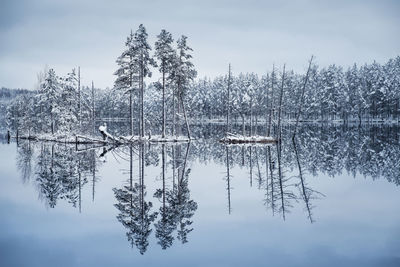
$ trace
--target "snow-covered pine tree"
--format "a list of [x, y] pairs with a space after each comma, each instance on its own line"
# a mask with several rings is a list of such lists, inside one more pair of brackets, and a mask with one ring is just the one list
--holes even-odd
[[50, 127], [51, 133], [54, 134], [56, 129], [56, 120], [58, 113], [59, 115], [58, 103], [60, 92], [60, 88], [59, 79], [56, 75], [54, 69], [49, 69], [48, 73], [47, 73], [46, 77], [40, 87], [39, 92], [39, 103], [38, 103], [41, 107], [41, 119], [39, 123], [43, 124], [47, 128], [49, 126], [46, 122], [50, 122]]
[[68, 132], [76, 132], [78, 124], [78, 112], [77, 86], [78, 80], [77, 75], [75, 69], [72, 70], [65, 78], [61, 79], [61, 85], [60, 100], [58, 104], [59, 113], [59, 117], [57, 118], [59, 126], [59, 130], [65, 133]]
[[137, 63], [138, 52], [138, 48], [136, 44], [132, 30], [125, 43], [126, 48], [122, 53], [117, 59], [116, 62], [119, 66], [114, 75], [118, 76], [114, 83], [114, 88], [118, 90], [124, 94], [129, 92], [129, 103], [130, 125], [130, 134], [133, 135], [133, 114], [134, 82], [138, 80], [139, 69]]
[[157, 66], [155, 61], [150, 55], [151, 46], [147, 42], [148, 35], [144, 26], [140, 24], [138, 29], [133, 36], [133, 40], [137, 51], [135, 59], [135, 63], [138, 68], [139, 74], [140, 103], [140, 107], [141, 112], [140, 117], [141, 125], [141, 137], [144, 137], [145, 130], [144, 117], [144, 79], [151, 76], [150, 66]]
[[185, 109], [184, 100], [183, 100], [187, 89], [189, 85], [194, 79], [197, 75], [197, 71], [196, 71], [192, 62], [190, 61], [193, 56], [189, 53], [194, 50], [187, 45], [187, 37], [183, 35], [177, 40], [177, 54], [173, 64], [173, 72], [171, 76], [176, 86], [176, 95], [178, 103], [181, 103], [185, 119], [186, 126], [189, 139], [190, 137], [190, 130]]
[[167, 75], [171, 74], [172, 66], [175, 54], [176, 53], [172, 47], [173, 39], [171, 33], [170, 33], [163, 29], [157, 37], [158, 39], [155, 44], [155, 56], [159, 62], [159, 70], [162, 74], [162, 137], [165, 138], [166, 120], [165, 95], [166, 83]]

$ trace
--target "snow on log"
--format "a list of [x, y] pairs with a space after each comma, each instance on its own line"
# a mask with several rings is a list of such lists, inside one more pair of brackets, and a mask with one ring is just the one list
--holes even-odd
[[274, 138], [269, 136], [251, 136], [249, 137], [240, 135], [236, 135], [228, 133], [227, 136], [219, 140], [223, 143], [234, 144], [254, 143], [262, 143], [266, 144], [271, 143], [276, 143], [277, 141], [278, 140]]
[[79, 144], [77, 143], [84, 144], [100, 143], [102, 144], [107, 143], [106, 141], [98, 139], [92, 137], [88, 137], [79, 135], [73, 136], [75, 135], [66, 135], [46, 134], [41, 134], [37, 135], [32, 135], [24, 136], [24, 135], [17, 137], [20, 139], [31, 140], [36, 141], [40, 141], [53, 142], [62, 143]]
[[160, 135], [156, 135], [152, 136], [149, 135], [149, 136], [142, 137], [138, 136], [122, 136], [118, 138], [123, 142], [128, 142], [126, 143], [135, 142], [166, 142], [164, 143], [171, 142], [189, 142], [191, 139], [181, 136], [177, 137], [173, 136], [165, 136], [164, 138]]

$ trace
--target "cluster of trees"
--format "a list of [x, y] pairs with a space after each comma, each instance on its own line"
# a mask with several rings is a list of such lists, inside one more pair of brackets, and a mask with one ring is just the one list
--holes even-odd
[[117, 59], [118, 69], [114, 74], [118, 77], [115, 82], [114, 88], [120, 92], [120, 99], [121, 95], [129, 94], [129, 100], [130, 134], [134, 136], [134, 107], [137, 107], [138, 134], [143, 137], [145, 133], [145, 128], [146, 124], [144, 115], [145, 111], [145, 86], [144, 79], [153, 75], [149, 67], [158, 67], [162, 77], [153, 86], [161, 92], [161, 113], [161, 128], [162, 138], [166, 135], [166, 119], [167, 113], [166, 108], [167, 104], [173, 107], [169, 112], [173, 122], [171, 126], [171, 135], [180, 134], [176, 130], [175, 125], [179, 123], [180, 113], [182, 111], [185, 119], [187, 132], [190, 138], [190, 133], [184, 101], [184, 96], [190, 84], [197, 74], [193, 64], [190, 60], [192, 58], [191, 53], [192, 49], [187, 44], [187, 36], [182, 36], [177, 40], [175, 48], [171, 33], [165, 30], [160, 32], [155, 43], [155, 52], [154, 57], [150, 55], [151, 47], [147, 41], [148, 35], [144, 26], [141, 24], [136, 32], [129, 35], [125, 44], [126, 48]]
[[[81, 87], [80, 82], [80, 74], [74, 70], [65, 77], [57, 77], [53, 68], [38, 76], [39, 85], [33, 97], [26, 95], [17, 98], [8, 106], [8, 126], [10, 130], [24, 132], [24, 134], [39, 133], [79, 133], [86, 129], [95, 129], [95, 118], [113, 118], [126, 119], [129, 115], [130, 128], [128, 133], [134, 136], [134, 132], [143, 137], [152, 131], [145, 131], [146, 126], [161, 128], [162, 137], [166, 136], [168, 130], [170, 135], [180, 135], [184, 117], [185, 126], [189, 137], [190, 132], [185, 103], [184, 104], [186, 93], [197, 73], [191, 60], [191, 49], [187, 44], [187, 36], [182, 36], [174, 43], [171, 33], [163, 29], [159, 34], [155, 43], [154, 55], [150, 54], [151, 48], [147, 40], [148, 36], [145, 27], [141, 24], [135, 33], [131, 32], [126, 41], [126, 48], [117, 59], [118, 69], [113, 73], [117, 76], [113, 89], [100, 90], [93, 88]], [[146, 87], [145, 79], [152, 76], [151, 69], [157, 67], [160, 73], [160, 79]], [[172, 122], [167, 130], [167, 116]]]
[[16, 132], [20, 131], [25, 135], [30, 135], [36, 133], [67, 134], [80, 133], [85, 129], [90, 132], [94, 129], [95, 113], [95, 90], [93, 84], [91, 89], [87, 87], [81, 87], [80, 82], [80, 68], [77, 73], [74, 69], [64, 77], [57, 76], [53, 69], [49, 69], [38, 75], [39, 84], [37, 89], [31, 94], [22, 94], [14, 99], [7, 109], [7, 116], [8, 128]]
[[[311, 67], [305, 92], [302, 114], [302, 120], [324, 121], [341, 120], [345, 122], [375, 119], [398, 119], [400, 115], [400, 57], [396, 57], [382, 65], [376, 62], [360, 66], [354, 65], [346, 70], [336, 65], [320, 68], [314, 63]], [[296, 73], [292, 71], [281, 72], [274, 68], [271, 72], [261, 77], [253, 73], [241, 73], [230, 78], [230, 108], [232, 115], [236, 118], [250, 120], [267, 119], [271, 109], [275, 119], [278, 111], [280, 92], [283, 76], [285, 77], [283, 83], [284, 88], [283, 95], [282, 118], [288, 120], [295, 119], [301, 96], [301, 91], [306, 75]], [[206, 78], [197, 80], [188, 90], [190, 102], [190, 114], [200, 119], [223, 118], [227, 111], [227, 96], [228, 74], [211, 79]]]

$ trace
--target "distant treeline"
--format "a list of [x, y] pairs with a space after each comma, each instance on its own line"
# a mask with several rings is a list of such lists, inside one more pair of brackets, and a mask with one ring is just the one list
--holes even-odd
[[[166, 85], [164, 100], [160, 83], [143, 84], [143, 98], [138, 94], [130, 95], [131, 90], [122, 90], [115, 88], [102, 90], [88, 87], [80, 87], [77, 75], [74, 70], [65, 77], [58, 77], [50, 71], [43, 75], [40, 87], [33, 97], [23, 90], [16, 91], [2, 88], [2, 95], [18, 95], [8, 109], [8, 127], [13, 130], [20, 128], [25, 131], [47, 132], [68, 131], [76, 132], [80, 129], [93, 129], [82, 125], [94, 125], [94, 118], [114, 118], [131, 119], [134, 132], [140, 132], [139, 116], [132, 116], [132, 112], [139, 114], [143, 109], [144, 117], [142, 125], [156, 133], [162, 133], [163, 117], [167, 119], [166, 128], [167, 133], [178, 132], [183, 132], [183, 113], [181, 107], [186, 106], [188, 117], [192, 120], [224, 119], [229, 103], [231, 116], [241, 123], [255, 125], [255, 121], [266, 121], [270, 113], [273, 122], [277, 120], [278, 102], [282, 85], [283, 91], [282, 117], [284, 121], [294, 120], [298, 110], [301, 91], [306, 73], [285, 72], [285, 78], [282, 84], [283, 72], [276, 67], [261, 77], [253, 73], [232, 74], [230, 82], [230, 101], [227, 100], [228, 73], [212, 79], [204, 78], [193, 81], [177, 92], [172, 82]], [[309, 78], [305, 91], [304, 103], [300, 119], [304, 121], [329, 121], [338, 120], [344, 123], [351, 122], [360, 123], [364, 121], [398, 121], [400, 117], [400, 56], [381, 64], [375, 62], [361, 66], [354, 65], [347, 69], [336, 65], [320, 68], [315, 64], [311, 66]], [[182, 101], [177, 101], [177, 94]], [[163, 102], [165, 111], [163, 116]]]
[[32, 94], [33, 92], [29, 90], [25, 89], [11, 89], [3, 87], [0, 90], [0, 100], [3, 101], [7, 100], [11, 100], [19, 95], [28, 94]]
[[[400, 115], [400, 55], [382, 65], [376, 62], [360, 66], [354, 65], [347, 69], [336, 65], [320, 68], [316, 65], [312, 65], [309, 79], [306, 88], [302, 116], [302, 120], [319, 120], [323, 121], [340, 120], [346, 122], [352, 120], [357, 121], [375, 119], [398, 119]], [[230, 103], [232, 115], [245, 118], [256, 117], [266, 117], [271, 107], [273, 114], [277, 112], [277, 104], [282, 84], [282, 71], [275, 68], [261, 77], [253, 73], [232, 75]], [[199, 79], [190, 87], [187, 93], [190, 99], [191, 115], [202, 118], [216, 118], [225, 116], [227, 104], [227, 94], [228, 74], [211, 79]], [[283, 101], [282, 114], [284, 119], [294, 119], [298, 108], [301, 90], [305, 77], [305, 73], [296, 73], [292, 71], [286, 71], [283, 86]]]
[[34, 92], [31, 91], [26, 89], [13, 89], [2, 87], [0, 90], [0, 133], [5, 132], [7, 128], [7, 121], [6, 123], [7, 115], [7, 107], [11, 104], [14, 99], [20, 96], [25, 95], [33, 95]]

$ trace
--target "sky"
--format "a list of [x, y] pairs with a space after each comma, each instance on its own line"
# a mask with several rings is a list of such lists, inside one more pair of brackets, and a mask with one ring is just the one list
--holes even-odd
[[[143, 23], [149, 35], [149, 42], [153, 47], [157, 36], [162, 29], [170, 30], [176, 40], [181, 35], [188, 35], [188, 45], [193, 48], [193, 61], [198, 72], [198, 77], [214, 77], [228, 72], [228, 63], [232, 64], [233, 75], [243, 72], [254, 72], [261, 75], [271, 70], [273, 63], [280, 68], [285, 62], [287, 67], [301, 73], [305, 71], [310, 56], [314, 54], [316, 63], [322, 67], [332, 64], [341, 65], [345, 68], [355, 63], [360, 64], [371, 63], [375, 60], [380, 63], [384, 63], [389, 59], [400, 55], [400, 1], [377, 0], [333, 1], [299, 0], [295, 1], [213, 0], [192, 1], [171, 0], [167, 1], [157, 0], [138, 1], [134, 0], [111, 1], [101, 0], [80, 1], [76, 0], [61, 1], [47, 0], [0, 0], [0, 87], [33, 89], [37, 81], [37, 73], [41, 72], [45, 67], [54, 68], [58, 75], [66, 75], [73, 67], [81, 66], [82, 85], [89, 85], [93, 79], [96, 87], [112, 87], [115, 79], [113, 73], [117, 67], [115, 60], [121, 53], [130, 30], [134, 31]], [[154, 69], [152, 80], [157, 80], [160, 75]]]

